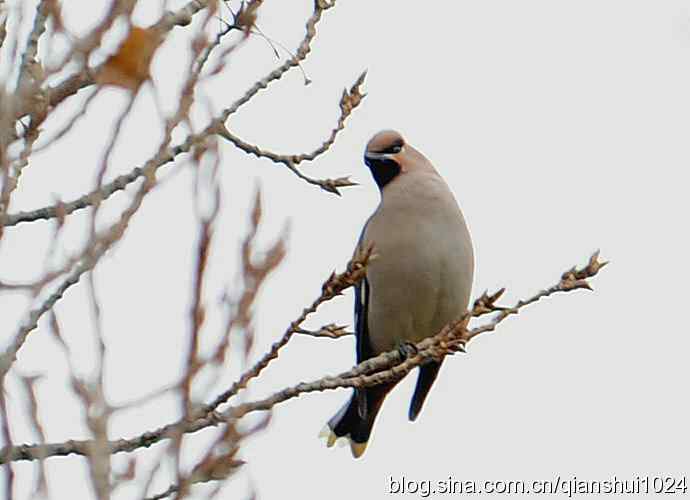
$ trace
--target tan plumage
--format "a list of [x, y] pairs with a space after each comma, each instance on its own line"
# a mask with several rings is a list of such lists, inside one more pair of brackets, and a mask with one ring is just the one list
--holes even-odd
[[[366, 146], [365, 160], [381, 192], [381, 202], [363, 229], [359, 244], [365, 247], [373, 243], [377, 257], [367, 269], [366, 279], [357, 287], [355, 309], [357, 341], [357, 361], [360, 362], [408, 342], [415, 342], [439, 332], [443, 326], [462, 315], [468, 306], [473, 274], [473, 251], [470, 236], [463, 217], [451, 191], [430, 162], [395, 131], [384, 131], [375, 135]], [[337, 436], [349, 438], [353, 455], [358, 458], [364, 451], [377, 413], [387, 393], [396, 385], [397, 381], [354, 392], [350, 401], [328, 422], [328, 444], [332, 446]], [[410, 420], [415, 420], [442, 364], [431, 362], [421, 367], [409, 414]]]

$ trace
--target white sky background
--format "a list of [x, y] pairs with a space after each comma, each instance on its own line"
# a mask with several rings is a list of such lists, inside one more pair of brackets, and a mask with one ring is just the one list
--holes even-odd
[[[254, 486], [261, 498], [388, 498], [388, 477], [422, 480], [537, 480], [576, 476], [588, 480], [687, 473], [690, 444], [688, 395], [690, 337], [684, 319], [687, 298], [687, 195], [690, 160], [690, 2], [677, 0], [486, 1], [422, 2], [341, 0], [324, 17], [304, 68], [313, 83], [305, 87], [299, 70], [294, 70], [230, 119], [228, 127], [246, 140], [278, 152], [302, 153], [321, 143], [335, 124], [341, 90], [367, 68], [366, 97], [329, 153], [303, 169], [308, 175], [331, 178], [348, 175], [361, 184], [336, 197], [300, 181], [284, 167], [253, 158], [223, 143], [222, 175], [225, 203], [216, 231], [209, 301], [217, 300], [221, 285], [235, 277], [238, 244], [245, 232], [249, 200], [257, 183], [263, 187], [265, 221], [261, 241], [271, 243], [287, 220], [291, 225], [289, 256], [265, 289], [256, 312], [258, 338], [252, 356], [258, 357], [319, 293], [324, 278], [347, 262], [363, 223], [376, 206], [378, 193], [362, 160], [364, 144], [378, 129], [395, 128], [431, 159], [453, 190], [464, 212], [474, 240], [476, 257], [475, 294], [505, 286], [509, 303], [554, 283], [567, 267], [583, 264], [597, 247], [612, 264], [592, 281], [595, 291], [561, 295], [535, 305], [468, 347], [468, 355], [448, 358], [417, 423], [406, 421], [415, 372], [387, 398], [365, 456], [356, 462], [346, 448], [326, 449], [317, 432], [350, 394], [346, 390], [303, 396], [277, 407], [270, 428], [245, 445], [242, 456], [249, 462], [240, 476], [226, 484], [227, 495]], [[183, 161], [160, 170], [165, 181], [150, 195], [121, 243], [99, 265], [96, 278], [108, 344], [107, 389], [112, 402], [128, 401], [175, 380], [183, 363], [195, 238], [191, 172]], [[38, 155], [26, 171], [11, 211], [28, 210], [87, 193], [124, 93], [111, 89], [95, 101], [90, 112], [62, 142]], [[21, 351], [16, 367], [23, 373], [44, 373], [38, 394], [49, 442], [86, 437], [79, 407], [67, 385], [66, 366], [42, 321]], [[340, 372], [354, 363], [354, 339], [329, 340], [297, 337], [244, 396], [253, 399], [294, 383]], [[218, 111], [278, 64], [266, 42], [257, 37], [233, 55], [227, 70], [204, 87], [202, 96]], [[40, 221], [8, 229], [0, 249], [0, 280], [27, 280], [40, 274], [52, 224]], [[111, 163], [110, 178], [144, 163], [161, 138], [151, 91], [144, 88]], [[70, 290], [56, 308], [81, 370], [87, 371], [92, 361], [92, 326], [84, 284]], [[265, 1], [258, 20], [263, 32], [293, 50], [302, 38], [313, 3]], [[187, 39], [178, 27], [154, 59], [154, 77], [167, 109], [172, 109]], [[130, 437], [175, 420], [178, 405], [165, 398], [112, 419], [111, 438]], [[84, 459], [57, 457], [47, 461], [50, 487], [57, 497], [88, 498]], [[101, 14], [104, 2], [64, 1], [67, 26], [76, 35]], [[309, 325], [352, 324], [352, 293], [321, 308]], [[24, 298], [1, 294], [0, 331], [5, 343], [28, 307]], [[24, 400], [17, 383], [8, 387], [16, 442], [35, 442], [36, 438], [21, 424]], [[78, 248], [87, 214], [73, 215], [62, 242], [68, 252]], [[17, 464], [17, 498], [29, 495], [34, 465]], [[156, 21], [161, 2], [152, 2], [135, 17], [142, 26]], [[189, 453], [201, 453], [213, 430], [189, 438]], [[64, 103], [64, 117], [76, 112], [88, 91]], [[105, 207], [123, 207], [129, 195], [117, 194]], [[159, 445], [141, 454], [141, 464], [164, 448]], [[122, 489], [118, 498], [130, 498], [136, 490]], [[236, 366], [224, 380], [228, 384], [238, 375]], [[169, 486], [161, 479], [151, 493]]]

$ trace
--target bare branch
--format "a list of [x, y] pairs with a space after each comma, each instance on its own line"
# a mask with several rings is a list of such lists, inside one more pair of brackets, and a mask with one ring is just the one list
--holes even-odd
[[212, 0], [191, 0], [183, 7], [173, 12], [167, 12], [155, 25], [156, 29], [166, 32], [171, 30], [177, 26], [188, 26], [192, 21], [193, 16], [202, 10], [208, 7]]
[[308, 307], [303, 310], [301, 315], [295, 320], [291, 324], [280, 339], [272, 345], [270, 349], [252, 368], [247, 371], [226, 391], [221, 394], [209, 405], [204, 408], [204, 413], [212, 412], [219, 406], [248, 385], [251, 380], [257, 377], [272, 361], [278, 357], [280, 351], [289, 341], [309, 315], [316, 311], [321, 304], [338, 296], [345, 290], [353, 286], [363, 278], [366, 267], [370, 260], [374, 257], [372, 253], [373, 249], [369, 248], [355, 255], [343, 273], [337, 274], [333, 272], [323, 285], [321, 295]]
[[[101, 67], [94, 68], [84, 68], [69, 77], [59, 84], [44, 90], [49, 107], [53, 108], [69, 97], [75, 94], [80, 90], [95, 84], [96, 80], [95, 76], [99, 73]], [[174, 12], [168, 12], [154, 25], [150, 28], [159, 32], [162, 36], [171, 30], [176, 26], [186, 26], [190, 24], [194, 15], [207, 7], [211, 2], [211, 0], [192, 0], [183, 7]], [[25, 105], [17, 111], [16, 118], [20, 118], [30, 113], [30, 107], [28, 103], [22, 103]], [[96, 43], [101, 38], [95, 38], [96, 42], [92, 40], [89, 45]], [[110, 25], [104, 22], [103, 31]], [[108, 17], [114, 19], [112, 15]]]
[[0, 48], [1, 48], [5, 40], [5, 38], [7, 34], [6, 25], [7, 21], [7, 17], [3, 17], [0, 21]]
[[475, 303], [472, 315], [477, 316], [483, 315], [488, 307], [501, 312], [489, 323], [470, 330], [467, 335], [467, 341], [482, 333], [493, 331], [497, 325], [503, 321], [509, 316], [517, 313], [526, 306], [557, 293], [568, 292], [574, 290], [582, 289], [593, 290], [587, 280], [597, 275], [600, 270], [609, 263], [606, 261], [600, 261], [599, 258], [600, 253], [598, 249], [590, 258], [587, 265], [579, 269], [574, 267], [567, 271], [561, 276], [561, 280], [555, 285], [547, 289], [541, 291], [528, 299], [519, 301], [515, 306], [508, 308], [496, 308], [493, 304], [503, 293], [503, 289], [488, 298], [490, 302]]
[[31, 67], [39, 64], [36, 60], [39, 39], [45, 31], [46, 22], [50, 11], [47, 0], [40, 0], [37, 6], [33, 27], [29, 35], [26, 48], [23, 53], [18, 79], [18, 88], [22, 88], [26, 86], [27, 80], [30, 85], [42, 82], [36, 81], [35, 74], [35, 70]]
[[[235, 11], [219, 0], [186, 0], [183, 8], [164, 14], [157, 23], [146, 28], [134, 25], [132, 17], [137, 0], [110, 1], [100, 21], [74, 37], [63, 22], [63, 4], [56, 0], [35, 0], [35, 16], [30, 19], [25, 8], [6, 9], [0, 0], [0, 46], [4, 40], [6, 20], [11, 32], [3, 51], [10, 63], [9, 74], [18, 78], [0, 89], [0, 240], [6, 227], [43, 219], [56, 221], [41, 230], [53, 238], [42, 258], [43, 270], [37, 276], [0, 279], [0, 294], [23, 294], [30, 301], [24, 316], [9, 330], [0, 357], [0, 434], [4, 443], [0, 453], [6, 497], [10, 498], [21, 476], [16, 461], [33, 460], [38, 468], [36, 494], [49, 495], [45, 478], [46, 458], [76, 454], [85, 457], [94, 496], [109, 499], [124, 483], [138, 481], [139, 498], [187, 497], [197, 483], [212, 482], [210, 496], [215, 497], [226, 479], [241, 470], [245, 439], [267, 426], [279, 404], [307, 393], [355, 387], [366, 387], [397, 379], [424, 363], [461, 352], [474, 337], [491, 330], [523, 308], [553, 294], [591, 288], [588, 281], [605, 265], [595, 253], [585, 267], [568, 269], [556, 284], [510, 307], [499, 304], [504, 291], [480, 294], [469, 311], [424, 341], [372, 358], [336, 375], [315, 374], [312, 380], [286, 387], [261, 399], [252, 399], [247, 388], [265, 378], [274, 360], [286, 358], [284, 347], [297, 335], [335, 339], [353, 335], [350, 327], [331, 323], [312, 330], [307, 324], [326, 301], [333, 300], [362, 279], [374, 254], [372, 247], [357, 253], [343, 272], [329, 275], [315, 299], [273, 339], [273, 343], [254, 359], [256, 305], [270, 274], [285, 260], [288, 227], [269, 245], [257, 248], [263, 209], [258, 192], [246, 236], [240, 238], [239, 264], [227, 282], [218, 284], [214, 276], [220, 207], [233, 206], [224, 203], [226, 185], [219, 183], [221, 137], [248, 155], [286, 167], [302, 181], [338, 195], [341, 187], [356, 185], [347, 177], [319, 179], [306, 175], [307, 162], [315, 162], [332, 150], [353, 111], [363, 102], [366, 71], [339, 96], [339, 112], [319, 140], [306, 150], [283, 154], [266, 148], [262, 137], [250, 144], [238, 130], [228, 130], [230, 117], [294, 68], [302, 70], [305, 86], [310, 83], [301, 65], [310, 53], [324, 12], [335, 6], [336, 0], [312, 0], [296, 50], [283, 57], [268, 38], [278, 60], [274, 68], [217, 111], [205, 111], [208, 126], [198, 129], [197, 112], [204, 112], [204, 81], [221, 72], [252, 33], [264, 33], [255, 25], [263, 0], [240, 0]], [[104, 320], [109, 317], [98, 297], [94, 271], [107, 253], [125, 238], [130, 222], [157, 183], [159, 168], [182, 159], [193, 177], [193, 207], [197, 222], [196, 243], [196, 257], [189, 272], [191, 289], [181, 373], [157, 389], [121, 404], [109, 404], [104, 365], [111, 358]], [[58, 142], [87, 112], [106, 84], [129, 90], [127, 106], [115, 116], [104, 137], [105, 148], [93, 167], [94, 180], [88, 193], [70, 201], [53, 200], [52, 205], [25, 212], [8, 213], [34, 176], [21, 174], [41, 150]], [[26, 341], [45, 315], [49, 318], [40, 334], [52, 334], [67, 363], [69, 385], [82, 412], [87, 439], [48, 443], [37, 410], [45, 410], [33, 388], [34, 378], [18, 375], [26, 389], [26, 421], [37, 444], [22, 444], [5, 389], [17, 359], [32, 347]], [[125, 133], [135, 96], [147, 82], [163, 129], [162, 139], [144, 163], [105, 185]], [[76, 369], [83, 337], [62, 336], [55, 306], [85, 274], [95, 343], [95, 366], [85, 375]], [[150, 66], [160, 44], [175, 26], [190, 26], [179, 31], [186, 36], [191, 54], [177, 71], [179, 96], [171, 113], [163, 104], [164, 93], [153, 83]], [[123, 409], [149, 404], [163, 393], [176, 399], [176, 414], [167, 424], [144, 433], [145, 428], [128, 431], [131, 438], [110, 440], [107, 432], [113, 415]], [[77, 111], [58, 121], [47, 120], [65, 99], [87, 86], [94, 87]], [[128, 188], [127, 204], [116, 220], [102, 221], [105, 199]], [[93, 64], [122, 26], [127, 35], [103, 64]], [[70, 229], [86, 228], [86, 241], [76, 253], [66, 247]], [[211, 22], [218, 18], [223, 4], [233, 17], [216, 31]], [[213, 427], [210, 442], [190, 434]], [[86, 222], [66, 216], [89, 207]], [[240, 374], [232, 384], [226, 382], [229, 367]], [[136, 452], [159, 443], [159, 449], [150, 455]], [[131, 453], [124, 461], [112, 459], [115, 453]], [[47, 50], [47, 57], [37, 58], [39, 44]], [[183, 142], [172, 145], [173, 130]], [[161, 478], [164, 492], [152, 490]], [[41, 260], [31, 270], [40, 270]]]
[[145, 196], [155, 186], [155, 181], [152, 176], [148, 176], [129, 206], [123, 213], [119, 221], [99, 235], [95, 240], [92, 247], [88, 249], [85, 256], [68, 276], [49, 297], [29, 313], [27, 320], [23, 323], [5, 351], [0, 357], [0, 382], [15, 360], [19, 350], [23, 345], [29, 333], [37, 327], [39, 319], [57, 303], [68, 289], [79, 281], [82, 275], [93, 268], [101, 256], [110, 249], [112, 245], [120, 239], [127, 228], [132, 217], [138, 211]]
[[[367, 360], [336, 376], [326, 376], [314, 381], [288, 387], [266, 398], [233, 406], [221, 413], [213, 411], [261, 372], [284, 344], [282, 339], [249, 371], [236, 383], [207, 407], [208, 413], [204, 416], [191, 421], [183, 421], [168, 425], [131, 439], [123, 439], [109, 442], [111, 453], [130, 452], [171, 437], [179, 432], [190, 433], [215, 425], [226, 424], [252, 412], [270, 410], [273, 406], [306, 393], [352, 387], [359, 388], [375, 385], [401, 377], [429, 359], [439, 359], [463, 350], [464, 346], [479, 334], [494, 330], [498, 324], [527, 306], [556, 293], [564, 293], [589, 287], [572, 285], [574, 279], [582, 285], [597, 274], [607, 263], [600, 260], [597, 251], [590, 259], [587, 265], [579, 269], [574, 268], [564, 273], [558, 283], [509, 308], [500, 308], [494, 304], [503, 292], [491, 295], [483, 294], [474, 304], [473, 309], [457, 320], [447, 325], [437, 335], [425, 339], [414, 345], [414, 353], [406, 356], [396, 349]], [[61, 456], [73, 454], [84, 455], [89, 441], [67, 441], [69, 442], [40, 445], [22, 445], [0, 451], [1, 462], [24, 460], [35, 460], [39, 457]], [[344, 284], [351, 287], [364, 271], [364, 266], [353, 274], [344, 273], [328, 280], [324, 286], [325, 296], [334, 296], [342, 292]], [[470, 318], [484, 315], [492, 308], [500, 312], [489, 324], [470, 329], [466, 326]], [[296, 320], [286, 334], [289, 338], [299, 326]]]
[[[5, 478], [5, 497], [9, 500], [13, 499], [14, 479], [14, 470], [12, 465], [9, 460], [11, 455], [10, 451], [13, 447], [13, 442], [10, 430], [4, 386], [5, 373], [0, 375], [0, 431], [4, 440], [7, 444], [4, 450], [0, 450], [0, 462], [7, 465], [4, 470]], [[37, 458], [41, 460], [42, 456], [39, 451]]]
[[[39, 418], [38, 407], [38, 402], [34, 385], [41, 376], [20, 376], [23, 385], [27, 396], [29, 419], [32, 429], [39, 439], [39, 443], [44, 444], [46, 441], [44, 430]], [[35, 487], [33, 493], [34, 496], [41, 496], [46, 497], [48, 494], [45, 465], [43, 459], [39, 459], [38, 468], [38, 474]]]
[[292, 68], [298, 66], [304, 61], [311, 50], [311, 43], [316, 35], [316, 27], [321, 19], [323, 12], [335, 6], [336, 0], [331, 0], [331, 4], [325, 0], [314, 0], [314, 12], [307, 21], [306, 26], [306, 33], [297, 50], [294, 56], [287, 60], [281, 65], [263, 78], [254, 83], [245, 93], [228, 108], [222, 113], [221, 120], [223, 123], [242, 106], [248, 102], [257, 94], [262, 90], [267, 88], [270, 84], [280, 79]]
[[[334, 6], [335, 2], [329, 3], [321, 0], [315, 2], [314, 12], [307, 22], [305, 35], [295, 55], [250, 87], [243, 96], [227, 108], [201, 132], [189, 135], [185, 141], [177, 146], [162, 150], [143, 167], [136, 167], [130, 173], [122, 175], [100, 188], [69, 202], [62, 202], [56, 205], [13, 214], [4, 214], [0, 221], [1, 226], [12, 226], [25, 222], [54, 218], [60, 215], [68, 215], [78, 210], [95, 205], [134, 182], [150, 168], [152, 175], [162, 166], [172, 161], [181, 154], [189, 152], [193, 145], [202, 143], [215, 133], [221, 135], [249, 153], [265, 156], [269, 153], [238, 139], [225, 128], [224, 122], [242, 106], [248, 102], [261, 90], [267, 88], [269, 84], [280, 79], [290, 69], [301, 64], [311, 50], [310, 45], [316, 34], [316, 26], [320, 20], [323, 12]], [[302, 179], [331, 193], [339, 194], [338, 188], [357, 185], [347, 177], [332, 179], [313, 179], [301, 173], [295, 166], [303, 161], [312, 161], [329, 149], [353, 109], [358, 106], [364, 96], [359, 89], [366, 75], [366, 71], [358, 79], [349, 91], [344, 91], [340, 104], [341, 112], [338, 123], [327, 140], [314, 151], [300, 155], [278, 156], [278, 162], [283, 163]], [[208, 1], [192, 1], [176, 13], [165, 16], [154, 28], [161, 30], [170, 29], [175, 25], [184, 25], [191, 22], [191, 16], [205, 7]], [[72, 78], [72, 83], [64, 82], [70, 89], [54, 90], [60, 93], [62, 101], [72, 91], [92, 83], [92, 78], [80, 73]], [[51, 105], [56, 105], [53, 95], [49, 92]], [[258, 154], [251, 149], [256, 148]]]
[[325, 325], [318, 330], [315, 331], [311, 330], [299, 329], [294, 332], [296, 333], [316, 337], [325, 337], [334, 339], [341, 338], [347, 336], [354, 335], [354, 332], [345, 330], [347, 327], [343, 325], [338, 325], [331, 323], [332, 324]]
[[318, 186], [327, 191], [336, 194], [340, 194], [337, 188], [357, 185], [346, 178], [318, 180], [307, 177], [297, 169], [297, 165], [305, 161], [312, 161], [328, 151], [335, 141], [337, 134], [344, 129], [345, 121], [352, 112], [361, 102], [365, 95], [361, 93], [360, 88], [366, 76], [366, 72], [363, 72], [349, 90], [345, 89], [340, 102], [340, 114], [336, 127], [332, 130], [330, 135], [319, 147], [308, 153], [285, 155], [287, 154], [277, 154], [246, 142], [233, 134], [224, 126], [219, 131], [220, 135], [248, 154], [261, 158], [265, 158], [288, 167], [291, 171], [307, 182]]
[[166, 148], [147, 161], [144, 166], [134, 168], [131, 172], [118, 176], [111, 182], [98, 189], [69, 202], [61, 202], [55, 205], [29, 211], [19, 212], [15, 214], [8, 214], [5, 219], [5, 226], [13, 226], [23, 222], [30, 222], [67, 216], [78, 210], [92, 206], [99, 200], [105, 200], [115, 193], [124, 189], [141, 177], [155, 174], [159, 168], [173, 161], [181, 154], [189, 152], [193, 146], [203, 143], [211, 133], [207, 129], [203, 132], [198, 134], [190, 135], [185, 142], [177, 146]]

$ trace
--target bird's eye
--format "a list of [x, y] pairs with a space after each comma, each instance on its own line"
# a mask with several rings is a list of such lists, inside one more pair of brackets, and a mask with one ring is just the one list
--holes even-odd
[[402, 144], [395, 144], [384, 151], [385, 154], [395, 154], [399, 153], [402, 149]]

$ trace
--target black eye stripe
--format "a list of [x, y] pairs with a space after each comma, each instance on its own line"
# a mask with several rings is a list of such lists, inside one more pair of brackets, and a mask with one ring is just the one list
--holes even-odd
[[395, 154], [399, 153], [402, 148], [404, 144], [402, 141], [395, 141], [395, 142], [386, 148], [381, 150], [382, 151], [378, 151], [379, 154]]

